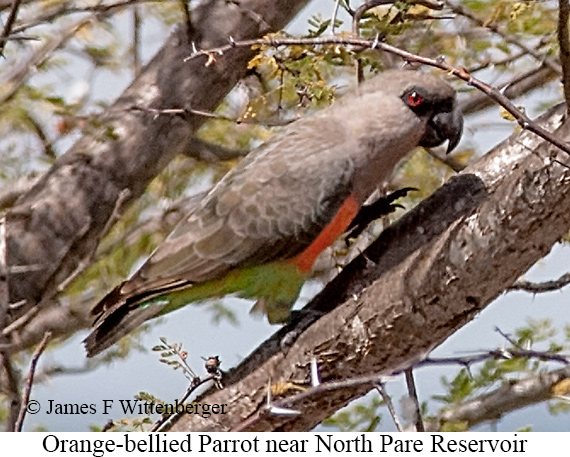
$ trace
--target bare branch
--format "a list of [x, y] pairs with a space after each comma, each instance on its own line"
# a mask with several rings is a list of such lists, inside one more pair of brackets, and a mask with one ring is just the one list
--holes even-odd
[[3, 56], [4, 49], [7, 42], [7, 38], [11, 35], [13, 25], [16, 20], [18, 12], [21, 2], [21, 0], [13, 0], [9, 15], [4, 26], [2, 33], [0, 37], [0, 56]]
[[[48, 13], [40, 15], [32, 20], [14, 27], [12, 33], [20, 33], [34, 27], [49, 23], [52, 23], [61, 17], [75, 14], [94, 13], [94, 17], [101, 16], [107, 16], [113, 12], [118, 12], [127, 7], [143, 3], [153, 3], [165, 0], [126, 0], [113, 3], [106, 3], [98, 2], [97, 4], [88, 6], [73, 6], [68, 2], [63, 2], [60, 7]], [[179, 1], [177, 0], [169, 0], [172, 1]]]
[[416, 432], [421, 432], [425, 431], [424, 425], [422, 417], [420, 403], [417, 394], [416, 386], [413, 374], [413, 368], [409, 368], [404, 371], [409, 396], [413, 403], [414, 407], [414, 414], [415, 426]]
[[259, 122], [258, 120], [249, 118], [243, 119], [229, 117], [211, 111], [189, 108], [161, 108], [161, 109], [145, 107], [137, 105], [132, 105], [130, 109], [138, 111], [150, 113], [156, 116], [164, 115], [188, 117], [192, 115], [200, 116], [205, 118], [212, 119], [221, 120], [237, 124], [244, 124], [263, 125], [269, 127], [277, 127], [286, 125], [294, 121], [293, 120], [272, 122], [271, 121], [263, 122]]
[[184, 20], [186, 27], [186, 32], [188, 37], [189, 37], [193, 36], [195, 32], [194, 27], [192, 23], [191, 15], [189, 5], [189, 0], [179, 0], [181, 5], [182, 10], [184, 15]]
[[558, 63], [556, 62], [546, 54], [541, 54], [536, 51], [519, 40], [502, 31], [495, 25], [491, 23], [487, 23], [480, 19], [465, 8], [463, 6], [454, 4], [448, 0], [445, 0], [445, 4], [456, 14], [466, 17], [471, 21], [481, 27], [486, 28], [499, 36], [509, 43], [517, 47], [533, 57], [541, 64], [543, 64], [559, 75], [562, 75], [562, 69]]
[[514, 358], [530, 358], [548, 362], [554, 362], [566, 364], [570, 364], [570, 355], [558, 354], [551, 351], [538, 351], [522, 349], [509, 349], [494, 350], [467, 356], [456, 357], [434, 358], [429, 357], [417, 363], [415, 367], [431, 366], [436, 365], [460, 365], [468, 367], [476, 363], [482, 362], [486, 360], [506, 360]]
[[[502, 85], [501, 91], [508, 99], [515, 99], [531, 91], [539, 88], [558, 77], [558, 74], [554, 72], [546, 66], [541, 66], [523, 73], [514, 77]], [[460, 106], [464, 114], [471, 114], [488, 108], [494, 105], [494, 100], [489, 97], [485, 94], [479, 91], [475, 91], [470, 95], [460, 99]]]
[[[183, 404], [190, 396], [194, 392], [201, 386], [211, 381], [218, 382], [221, 378], [221, 372], [218, 371], [217, 373], [211, 374], [203, 378], [196, 378], [192, 380], [190, 384], [184, 393], [177, 400], [178, 404]], [[149, 431], [152, 432], [156, 432], [160, 431], [163, 427], [167, 426], [169, 421], [173, 419], [176, 415], [176, 414], [169, 416], [164, 414], [160, 419], [155, 422]]]
[[549, 292], [561, 289], [570, 283], [570, 273], [565, 273], [555, 280], [540, 282], [533, 282], [520, 279], [506, 289], [506, 291], [517, 290], [521, 290], [535, 294], [540, 293]]
[[13, 339], [8, 348], [11, 353], [15, 353], [22, 350], [27, 349], [39, 343], [46, 332], [51, 332], [54, 339], [60, 337], [67, 338], [73, 333], [89, 327], [92, 323], [92, 318], [89, 313], [90, 306], [92, 306], [93, 300], [87, 299], [81, 304], [71, 305], [55, 304], [41, 310], [37, 308], [33, 308], [29, 311], [35, 319], [28, 319], [20, 327], [8, 327], [3, 329], [6, 334], [12, 336], [16, 331], [18, 337]]
[[19, 391], [20, 380], [17, 372], [10, 357], [10, 353], [3, 349], [0, 353], [0, 358], [3, 370], [2, 377], [3, 381], [2, 386], [2, 391], [7, 397], [9, 405], [9, 414], [6, 420], [6, 431], [11, 431], [14, 429], [21, 407]]
[[487, 421], [496, 421], [509, 412], [556, 398], [554, 394], [557, 384], [570, 378], [570, 365], [564, 368], [546, 373], [542, 373], [525, 379], [506, 383], [494, 391], [467, 401], [459, 405], [451, 407], [442, 413], [438, 414], [436, 418], [426, 421], [426, 427], [428, 431], [438, 431], [446, 423], [462, 423], [466, 429]]
[[53, 51], [61, 47], [70, 39], [71, 39], [82, 26], [92, 20], [91, 16], [81, 18], [81, 19], [62, 29], [56, 34], [48, 39], [46, 43], [38, 49], [34, 51], [33, 55], [26, 61], [12, 69], [9, 74], [0, 81], [3, 87], [2, 97], [0, 99], [0, 105], [5, 103], [11, 99], [16, 94], [18, 89], [22, 86], [33, 73], [40, 66], [53, 56]]
[[[6, 346], [9, 341], [4, 335], [0, 335], [0, 360], [1, 364], [0, 379], [5, 382], [0, 382], [0, 392], [3, 392], [9, 402], [9, 412], [6, 421], [6, 431], [12, 431], [17, 421], [18, 413], [20, 409], [19, 388], [19, 376], [13, 365], [11, 357], [11, 352]], [[9, 292], [7, 280], [8, 268], [6, 258], [6, 222], [4, 216], [0, 220], [0, 328], [5, 328], [9, 321]]]
[[385, 383], [379, 382], [376, 386], [376, 390], [378, 391], [387, 407], [388, 410], [393, 420], [395, 425], [398, 432], [403, 432], [404, 430], [403, 426], [399, 419], [393, 404], [391, 398], [387, 393], [385, 389]]
[[560, 52], [560, 58], [562, 65], [562, 78], [564, 93], [568, 110], [570, 114], [570, 44], [569, 27], [570, 5], [568, 0], [559, 0], [559, 8], [558, 31], [557, 29]]
[[49, 342], [51, 338], [51, 333], [46, 332], [42, 340], [35, 351], [32, 357], [24, 391], [20, 403], [20, 410], [17, 421], [14, 428], [14, 432], [21, 432], [22, 430], [23, 424], [27, 410], [35, 374], [37, 364], [40, 357]]
[[335, 0], [335, 5], [333, 11], [333, 13], [331, 19], [331, 32], [334, 36], [336, 33], [336, 28], [337, 16], [340, 5], [340, 0]]
[[140, 73], [141, 67], [140, 45], [141, 37], [141, 20], [140, 16], [139, 7], [135, 5], [133, 8], [132, 13], [133, 40], [132, 46], [133, 66], [134, 78]]
[[427, 65], [441, 69], [461, 79], [482, 92], [512, 115], [522, 128], [532, 132], [556, 146], [570, 155], [570, 144], [561, 140], [530, 119], [513, 104], [505, 94], [471, 75], [465, 69], [453, 67], [440, 58], [434, 59], [414, 54], [391, 45], [374, 40], [368, 40], [356, 38], [332, 36], [331, 37], [305, 38], [266, 37], [261, 39], [238, 41], [232, 41], [227, 45], [205, 50], [198, 50], [184, 60], [189, 61], [205, 56], [212, 58], [217, 55], [222, 55], [234, 48], [249, 47], [256, 45], [261, 46], [275, 47], [291, 45], [297, 45], [320, 46], [334, 44], [340, 44], [360, 47], [366, 49], [376, 49], [396, 55], [408, 62], [413, 62]]

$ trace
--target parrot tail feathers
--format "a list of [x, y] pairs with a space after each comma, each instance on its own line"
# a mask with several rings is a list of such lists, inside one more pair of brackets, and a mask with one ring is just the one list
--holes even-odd
[[87, 357], [93, 357], [111, 346], [135, 329], [147, 320], [152, 318], [160, 313], [160, 308], [152, 306], [146, 307], [129, 308], [128, 306], [121, 306], [109, 313], [103, 318], [98, 318], [95, 327], [84, 341]]
[[88, 358], [94, 356], [108, 348], [135, 329], [147, 320], [156, 317], [164, 311], [164, 305], [169, 301], [159, 299], [165, 293], [185, 287], [190, 284], [186, 281], [180, 281], [171, 283], [153, 291], [124, 293], [124, 286], [130, 281], [126, 281], [113, 289], [92, 309], [91, 314], [95, 316], [94, 328], [84, 341]]

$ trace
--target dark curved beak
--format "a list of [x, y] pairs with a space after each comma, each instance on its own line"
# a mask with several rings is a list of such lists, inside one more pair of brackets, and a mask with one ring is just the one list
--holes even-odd
[[438, 146], [447, 140], [448, 144], [446, 153], [450, 153], [457, 145], [460, 141], [463, 129], [463, 117], [461, 111], [455, 103], [453, 110], [449, 112], [441, 112], [434, 115], [429, 121], [424, 134], [418, 145], [428, 148]]

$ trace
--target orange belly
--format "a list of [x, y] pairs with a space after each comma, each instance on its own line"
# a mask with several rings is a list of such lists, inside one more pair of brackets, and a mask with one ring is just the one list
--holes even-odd
[[314, 241], [300, 254], [293, 258], [290, 262], [297, 266], [300, 271], [307, 274], [311, 269], [316, 259], [322, 251], [332, 244], [336, 239], [346, 231], [360, 209], [360, 206], [354, 197], [350, 195], [339, 209], [332, 221], [328, 224]]

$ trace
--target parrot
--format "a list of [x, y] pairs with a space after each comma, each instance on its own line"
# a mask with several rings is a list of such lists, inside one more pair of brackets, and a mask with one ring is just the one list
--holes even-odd
[[84, 341], [87, 356], [91, 357], [105, 350], [146, 321], [192, 303], [232, 294], [243, 298], [257, 299], [254, 309], [263, 311], [271, 324], [287, 322], [292, 308], [319, 254], [345, 233], [367, 200], [382, 183], [388, 179], [401, 159], [418, 146], [429, 148], [446, 143], [448, 154], [459, 144], [463, 128], [463, 117], [457, 103], [455, 90], [442, 78], [415, 70], [391, 69], [371, 77], [328, 107], [305, 116], [283, 127], [267, 141], [252, 151], [233, 167], [180, 222], [131, 278], [114, 288], [93, 308], [94, 328]]

